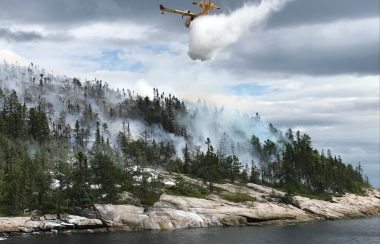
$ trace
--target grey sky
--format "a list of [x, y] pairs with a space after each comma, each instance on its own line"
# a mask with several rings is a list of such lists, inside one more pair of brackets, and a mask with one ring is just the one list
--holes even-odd
[[[2, 0], [0, 4], [0, 15], [4, 21], [23, 23], [40, 23], [50, 25], [58, 25], [83, 24], [83, 22], [124, 20], [133, 21], [139, 21], [144, 23], [151, 22], [152, 20], [167, 24], [175, 25], [175, 23], [157, 15], [157, 8], [160, 3], [182, 9], [197, 10], [197, 7], [192, 5], [185, 1], [167, 0], [156, 1], [146, 0], [68, 0], [35, 0], [31, 1], [21, 0]], [[373, 0], [321, 0], [317, 1], [313, 0], [293, 0], [288, 3], [286, 7], [269, 21], [269, 26], [301, 25], [315, 23], [335, 21], [341, 19], [353, 19], [360, 18], [377, 17], [379, 12], [379, 1]], [[218, 2], [224, 12], [228, 12], [241, 6], [242, 4], [252, 2], [260, 2], [257, 0], [224, 0]]]
[[379, 13], [379, 1], [375, 0], [324, 0], [314, 1], [316, 0], [304, 0], [300, 1], [296, 1], [290, 2], [279, 14], [275, 15], [271, 21], [272, 26], [302, 25], [309, 24], [332, 22], [338, 20], [345, 19], [345, 20], [366, 18], [373, 17], [378, 17]]
[[[233, 66], [236, 72], [256, 71], [294, 73], [303, 73], [313, 75], [323, 75], [347, 73], [362, 74], [377, 74], [379, 70], [379, 46], [377, 40], [380, 29], [373, 25], [367, 31], [373, 34], [374, 38], [350, 45], [310, 46], [310, 42], [299, 43], [298, 49], [289, 51], [288, 44], [297, 43], [300, 38], [307, 38], [307, 31], [290, 35], [285, 31], [280, 30], [269, 35], [265, 31], [260, 35], [252, 35], [248, 38], [261, 40], [267, 44], [258, 51], [247, 47], [241, 50], [241, 45], [234, 51], [240, 59], [221, 62], [221, 68]], [[37, 0], [33, 1], [17, 0], [3, 0], [0, 4], [0, 14], [4, 23], [37, 24], [45, 25], [47, 30], [57, 31], [63, 28], [69, 28], [87, 23], [107, 21], [124, 21], [154, 25], [158, 30], [183, 35], [186, 30], [184, 30], [179, 16], [172, 15], [160, 16], [157, 10], [159, 2], [135, 0], [131, 1], [117, 0], [106, 1], [102, 0]], [[379, 1], [369, 0], [323, 0], [319, 1], [307, 0], [295, 0], [289, 2], [282, 11], [274, 15], [267, 23], [266, 28], [293, 28], [311, 25], [311, 32], [315, 24], [366, 18], [377, 18], [379, 14]], [[0, 28], [0, 38], [16, 41], [32, 41], [52, 38], [48, 34], [31, 31], [11, 31], [6, 26]], [[220, 5], [223, 6], [225, 12], [231, 11], [248, 1], [222, 1]], [[161, 0], [166, 5], [181, 8], [197, 9], [183, 1]], [[341, 38], [353, 38], [343, 34]], [[317, 45], [319, 36], [314, 36]], [[345, 41], [340, 39], [331, 41]], [[159, 39], [160, 35], [153, 37]], [[250, 42], [244, 41], [243, 45]]]
[[39, 40], [43, 39], [43, 38], [42, 34], [34, 31], [29, 31], [31, 32], [25, 31], [11, 31], [10, 29], [6, 28], [0, 28], [0, 37], [9, 41], [14, 41], [18, 42], [29, 41]]
[[[324, 24], [289, 28], [283, 28], [270, 31], [259, 31], [246, 37], [252, 40], [249, 42], [243, 40], [231, 47], [231, 51], [235, 54], [236, 59], [230, 59], [221, 61], [219, 65], [224, 68], [233, 67], [233, 71], [238, 73], [267, 72], [296, 73], [317, 76], [326, 75], [345, 74], [374, 75], [379, 74], [380, 63], [379, 50], [379, 21], [373, 18], [372, 21], [363, 22], [361, 27], [356, 23], [351, 23], [358, 26], [354, 31], [346, 30], [351, 27], [344, 24], [344, 21], [336, 25], [334, 32], [338, 35], [329, 37], [323, 32], [327, 29]], [[330, 27], [335, 25], [331, 22]], [[255, 45], [260, 48], [254, 48]]]

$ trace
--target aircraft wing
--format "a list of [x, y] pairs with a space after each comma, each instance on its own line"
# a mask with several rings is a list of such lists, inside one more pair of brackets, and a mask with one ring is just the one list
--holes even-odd
[[175, 9], [167, 8], [162, 5], [160, 5], [160, 9], [162, 14], [164, 14], [164, 12], [168, 12], [181, 15], [184, 16], [194, 17], [195, 15], [196, 14], [192, 13], [188, 10], [179, 10]]

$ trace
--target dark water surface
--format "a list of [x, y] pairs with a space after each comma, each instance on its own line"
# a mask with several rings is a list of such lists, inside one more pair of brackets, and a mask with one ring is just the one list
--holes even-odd
[[30, 244], [88, 244], [119, 244], [123, 243], [132, 244], [184, 244], [188, 243], [203, 244], [214, 244], [229, 243], [234, 244], [265, 243], [283, 243], [300, 244], [325, 243], [348, 244], [353, 243], [376, 244], [380, 244], [380, 217], [371, 217], [371, 218], [348, 220], [330, 221], [325, 221], [283, 226], [250, 227], [226, 228], [193, 229], [166, 231], [123, 232], [111, 233], [81, 234], [66, 234], [50, 236], [48, 235], [10, 238], [0, 243], [15, 244], [27, 243]]

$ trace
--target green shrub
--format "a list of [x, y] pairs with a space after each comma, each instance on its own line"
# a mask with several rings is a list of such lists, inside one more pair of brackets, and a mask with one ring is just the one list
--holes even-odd
[[208, 193], [207, 189], [201, 186], [193, 184], [184, 180], [183, 177], [180, 176], [176, 178], [176, 185], [172, 186], [166, 188], [166, 193], [172, 195], [182, 196], [200, 198], [204, 198], [206, 197]]
[[152, 192], [148, 192], [140, 196], [140, 200], [142, 205], [147, 206], [151, 206], [159, 200], [161, 194], [160, 193]]
[[294, 196], [292, 194], [288, 194], [288, 193], [284, 195], [285, 196], [280, 197], [280, 201], [281, 203], [295, 205]]

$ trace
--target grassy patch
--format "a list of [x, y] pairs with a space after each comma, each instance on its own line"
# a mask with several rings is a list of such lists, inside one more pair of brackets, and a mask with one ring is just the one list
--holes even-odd
[[177, 177], [176, 180], [176, 185], [172, 186], [166, 188], [166, 193], [171, 195], [182, 196], [200, 198], [205, 198], [208, 194], [208, 193], [207, 189], [199, 185], [196, 185], [184, 180], [182, 177]]
[[338, 196], [339, 195], [334, 195], [329, 193], [313, 194], [297, 193], [294, 195], [300, 195], [298, 196], [306, 197], [312, 199], [327, 201], [332, 201], [332, 197], [334, 196]]
[[[294, 188], [296, 189], [292, 189], [291, 194], [293, 196], [299, 196], [306, 197], [311, 199], [327, 201], [332, 201], [332, 197], [338, 197], [342, 196], [341, 194], [323, 193], [312, 193], [308, 192], [304, 189], [300, 188], [302, 189]], [[275, 189], [286, 193], [287, 191], [287, 189], [285, 188], [275, 187]], [[274, 197], [273, 195], [272, 197]]]
[[249, 201], [254, 202], [258, 200], [254, 197], [250, 195], [243, 193], [224, 193], [220, 195], [222, 196], [221, 197], [226, 200], [229, 201], [237, 203]]

